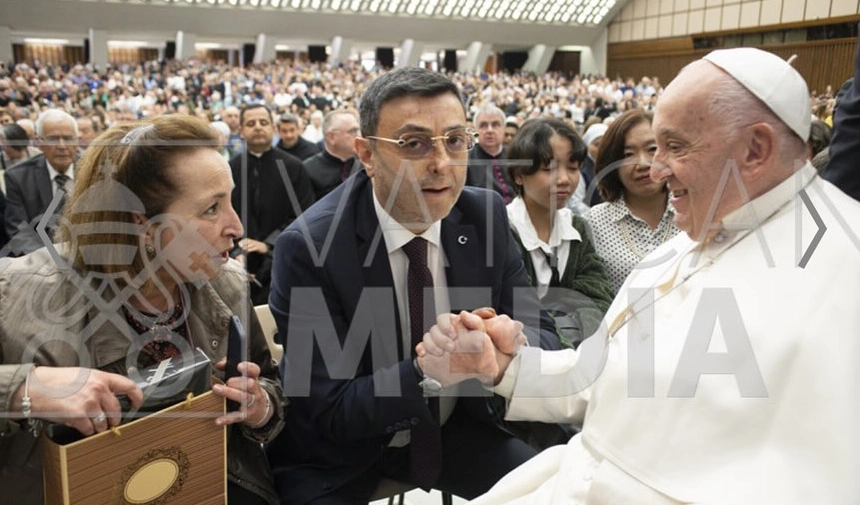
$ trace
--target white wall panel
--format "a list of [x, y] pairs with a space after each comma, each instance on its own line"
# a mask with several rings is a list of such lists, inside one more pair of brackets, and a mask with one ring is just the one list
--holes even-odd
[[707, 32], [716, 31], [720, 31], [721, 21], [721, 7], [713, 7], [705, 10], [705, 15], [703, 31]]
[[860, 13], [860, 7], [857, 0], [832, 0], [831, 5], [831, 16], [845, 16]]
[[761, 1], [758, 0], [752, 1], [741, 4], [740, 22], [738, 26], [742, 28], [751, 27], [759, 26], [759, 21], [761, 9]]
[[722, 7], [721, 30], [731, 30], [739, 28], [740, 10], [740, 4], [735, 4], [733, 5], [726, 5]]
[[820, 0], [816, 1], [807, 1], [806, 3], [805, 20], [813, 20], [822, 19], [830, 17], [830, 9], [831, 7], [830, 2]]
[[646, 16], [647, 0], [633, 0], [634, 5], [633, 6], [633, 18], [636, 19], [644, 18]]
[[644, 25], [645, 39], [654, 39], [660, 37], [659, 32], [659, 18], [647, 18], [641, 21]]
[[688, 25], [688, 34], [696, 34], [704, 32], [704, 10], [699, 10], [694, 10], [689, 12], [687, 27]]
[[672, 31], [671, 36], [675, 37], [684, 35], [688, 34], [688, 18], [689, 14], [686, 12], [681, 12], [673, 15], [672, 27]]
[[761, 4], [761, 10], [759, 22], [759, 25], [766, 26], [779, 24], [782, 16], [782, 0], [763, 0]]
[[620, 21], [627, 21], [633, 18], [633, 9], [632, 2], [628, 2], [621, 10], [619, 13], [610, 24]]
[[662, 38], [672, 37], [673, 23], [673, 15], [666, 15], [658, 17], [658, 36]]
[[[806, 0], [783, 0], [783, 4], [781, 22], [784, 23], [802, 21], [804, 17]], [[813, 0], [817, 2], [822, 0]]]
[[711, 7], [722, 6], [723, 4], [723, 0], [706, 0], [706, 7]]
[[632, 23], [631, 40], [636, 41], [645, 39], [645, 22], [644, 18], [639, 20], [634, 20]]
[[646, 17], [655, 17], [659, 15], [660, 7], [660, 2], [658, 1], [652, 0], [647, 2], [646, 9]]
[[703, 9], [705, 6], [705, 0], [690, 0], [690, 9]]
[[659, 14], [663, 15], [670, 14], [674, 12], [674, 0], [659, 0], [660, 7], [659, 8]]
[[608, 26], [608, 42], [612, 43], [621, 41], [620, 33], [622, 24], [620, 23], [613, 23]]
[[674, 3], [674, 11], [675, 13], [688, 10], [690, 6], [690, 0], [675, 0]]

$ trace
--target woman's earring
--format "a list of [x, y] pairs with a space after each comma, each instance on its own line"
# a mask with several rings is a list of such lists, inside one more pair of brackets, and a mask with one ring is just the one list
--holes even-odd
[[156, 252], [154, 247], [151, 245], [147, 244], [145, 247], [146, 252], [149, 257], [154, 257]]

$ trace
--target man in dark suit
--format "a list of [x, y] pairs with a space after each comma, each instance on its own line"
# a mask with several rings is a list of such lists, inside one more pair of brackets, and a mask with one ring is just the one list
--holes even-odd
[[[480, 188], [464, 188], [467, 152], [472, 143], [457, 86], [441, 74], [413, 67], [388, 72], [372, 82], [362, 96], [359, 116], [362, 136], [355, 139], [355, 149], [366, 170], [353, 175], [295, 221], [276, 241], [270, 305], [286, 350], [281, 367], [291, 410], [284, 431], [266, 448], [282, 504], [365, 505], [382, 478], [391, 478], [427, 489], [434, 488], [468, 498], [475, 497], [534, 454], [533, 448], [497, 426], [487, 392], [477, 381], [466, 381], [463, 389], [449, 390], [425, 377], [415, 358], [415, 345], [438, 318], [457, 324], [478, 307], [493, 307], [498, 315], [487, 320], [487, 331], [504, 331], [547, 349], [561, 348], [550, 317], [541, 311], [510, 233], [503, 201], [497, 194]], [[489, 337], [480, 331], [468, 334], [488, 342]]]
[[[4, 218], [6, 231], [10, 238], [8, 248], [11, 255], [23, 255], [42, 247], [44, 243], [37, 233], [36, 228], [42, 216], [48, 209], [53, 199], [63, 197], [61, 191], [69, 193], [73, 186], [74, 164], [77, 154], [77, 123], [73, 117], [66, 113], [56, 109], [49, 109], [41, 114], [36, 122], [36, 134], [43, 154], [24, 161], [7, 170], [5, 174], [7, 203]], [[62, 204], [55, 207], [55, 215], [61, 210]]]
[[303, 161], [317, 153], [320, 152], [320, 148], [314, 143], [300, 136], [302, 132], [300, 119], [296, 115], [289, 113], [284, 113], [279, 117], [278, 126], [278, 132], [280, 140], [276, 146], [279, 148]]
[[494, 106], [485, 106], [478, 110], [474, 117], [473, 123], [478, 135], [478, 140], [474, 147], [469, 151], [466, 185], [495, 190], [503, 197], [505, 204], [509, 203], [514, 198], [515, 194], [513, 183], [504, 164], [505, 154], [505, 148], [503, 143], [505, 118], [504, 111]]
[[240, 114], [240, 131], [247, 146], [246, 151], [234, 156], [230, 162], [235, 187], [232, 196], [233, 207], [238, 210], [246, 231], [246, 236], [239, 241], [238, 245], [244, 257], [245, 265], [252, 279], [250, 290], [252, 300], [255, 305], [267, 303], [271, 271], [271, 261], [277, 235], [314, 202], [313, 187], [300, 159], [272, 146], [274, 127], [270, 111], [265, 105], [255, 104], [243, 108]]
[[356, 156], [354, 145], [355, 139], [359, 132], [359, 120], [355, 111], [348, 109], [338, 109], [325, 115], [322, 126], [324, 134], [322, 150], [303, 161], [312, 183], [316, 199], [319, 200], [339, 185], [349, 176], [361, 169], [361, 162]]
[[855, 54], [854, 71], [854, 76], [843, 84], [837, 97], [837, 101], [833, 116], [834, 124], [832, 141], [829, 147], [829, 160], [823, 176], [847, 194], [860, 201], [860, 168], [858, 168], [857, 159], [860, 152], [860, 41]]

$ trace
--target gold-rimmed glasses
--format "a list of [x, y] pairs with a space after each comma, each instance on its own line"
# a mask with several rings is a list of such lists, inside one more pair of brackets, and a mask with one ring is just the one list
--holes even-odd
[[416, 132], [405, 133], [396, 139], [376, 136], [368, 136], [364, 138], [386, 142], [396, 145], [402, 156], [407, 159], [423, 159], [432, 154], [436, 140], [442, 140], [446, 151], [450, 154], [461, 153], [467, 151], [473, 147], [475, 139], [475, 132], [466, 128], [462, 128], [449, 131], [442, 135], [432, 136], [426, 133]]

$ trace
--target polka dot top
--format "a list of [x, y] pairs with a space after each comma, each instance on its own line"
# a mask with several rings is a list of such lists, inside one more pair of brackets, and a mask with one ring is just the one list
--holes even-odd
[[592, 229], [595, 248], [606, 264], [608, 276], [614, 292], [617, 293], [624, 281], [638, 262], [665, 241], [680, 233], [674, 223], [674, 210], [669, 203], [656, 229], [652, 230], [646, 222], [631, 213], [622, 197], [613, 202], [606, 202], [592, 207], [587, 217]]

